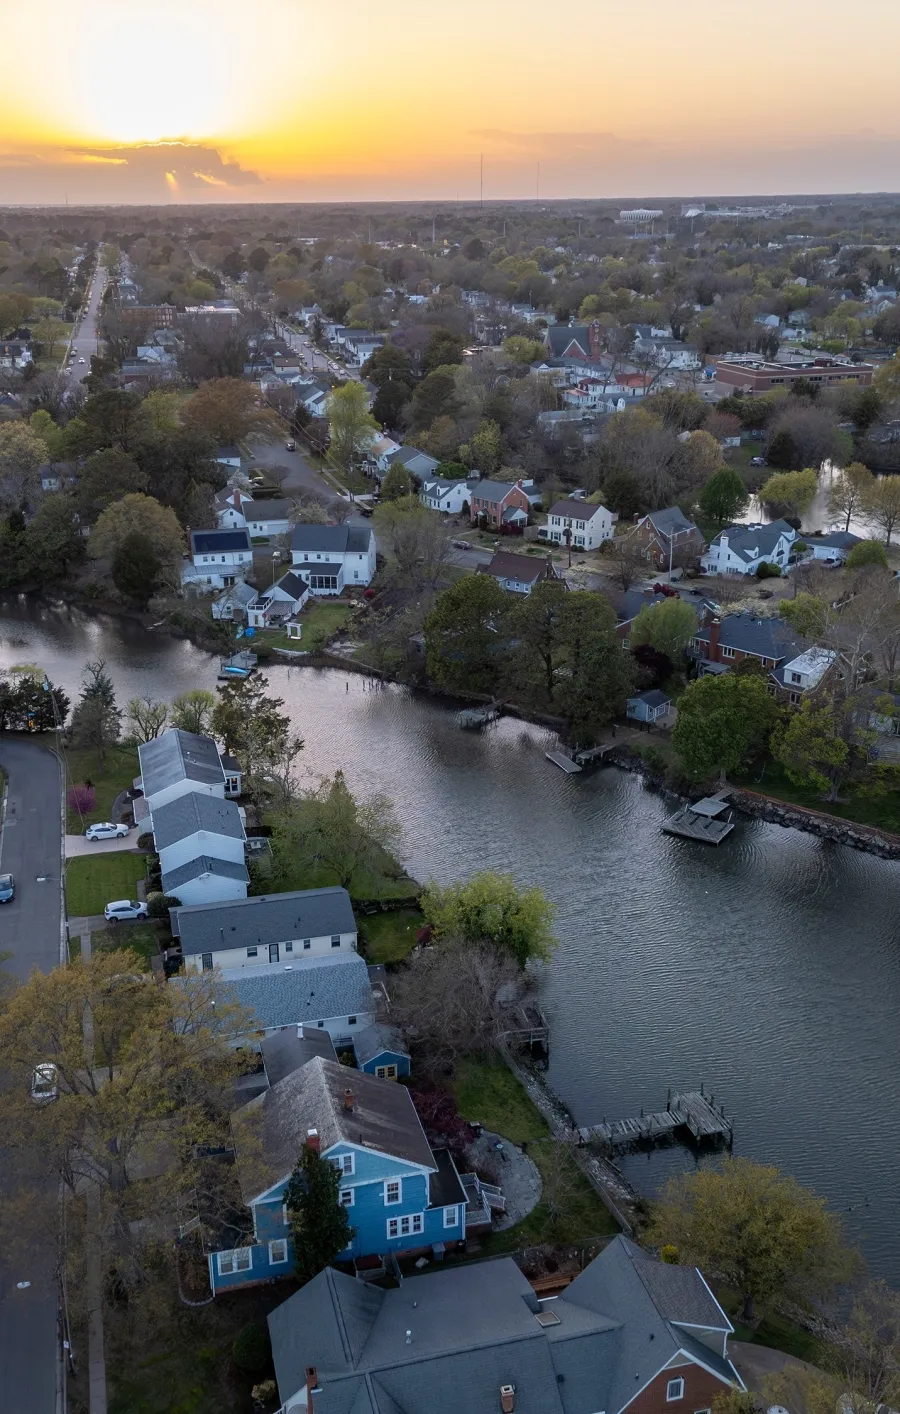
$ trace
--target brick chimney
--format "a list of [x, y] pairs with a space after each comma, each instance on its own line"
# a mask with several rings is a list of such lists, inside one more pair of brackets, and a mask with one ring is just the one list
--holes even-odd
[[515, 1404], [515, 1387], [511, 1384], [505, 1384], [500, 1387], [500, 1404], [501, 1414], [514, 1414]]
[[321, 1142], [318, 1130], [314, 1128], [309, 1128], [307, 1132], [305, 1143], [305, 1147], [311, 1152], [318, 1154], [321, 1152]]
[[314, 1414], [313, 1395], [322, 1392], [318, 1384], [316, 1367], [306, 1367], [306, 1384], [307, 1414]]
[[709, 627], [709, 634], [708, 657], [710, 661], [719, 662], [719, 643], [721, 623], [719, 617], [714, 617], [711, 621]]
[[354, 1106], [354, 1095], [352, 1090], [349, 1087], [344, 1090], [344, 1110], [348, 1112], [353, 1112]]

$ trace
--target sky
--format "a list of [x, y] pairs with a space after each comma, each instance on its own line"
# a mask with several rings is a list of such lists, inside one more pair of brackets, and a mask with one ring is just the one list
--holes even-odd
[[0, 96], [0, 204], [465, 200], [478, 198], [482, 154], [485, 200], [887, 191], [900, 189], [900, 89], [895, 75], [900, 36], [897, 0], [677, 0], [573, 0], [561, 7], [539, 0], [275, 0], [35, 0], [14, 5], [4, 0], [1, 33], [6, 59]]

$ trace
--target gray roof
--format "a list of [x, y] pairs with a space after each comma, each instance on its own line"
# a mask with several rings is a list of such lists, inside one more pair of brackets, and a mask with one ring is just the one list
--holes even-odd
[[238, 603], [245, 606], [258, 597], [258, 591], [243, 580], [239, 580], [226, 589], [217, 598], [216, 603]]
[[376, 1056], [387, 1051], [397, 1055], [409, 1056], [400, 1034], [390, 1026], [379, 1023], [374, 1023], [354, 1035], [354, 1049], [358, 1064], [362, 1065]]
[[457, 1204], [466, 1204], [467, 1196], [452, 1156], [448, 1149], [434, 1149], [433, 1156], [438, 1169], [429, 1176], [428, 1204], [430, 1208], [445, 1207]]
[[747, 562], [751, 563], [774, 552], [781, 537], [786, 534], [792, 539], [797, 539], [797, 532], [785, 520], [776, 520], [767, 525], [732, 525], [715, 537], [717, 542], [723, 536], [727, 536], [728, 549]]
[[346, 951], [316, 959], [299, 956], [296, 962], [284, 961], [274, 965], [266, 961], [258, 966], [226, 969], [221, 972], [221, 985], [230, 995], [230, 999], [252, 1012], [260, 1028], [269, 1029], [369, 1013], [374, 1010], [374, 1000], [365, 962], [356, 952]]
[[349, 896], [345, 889], [334, 886], [318, 889], [289, 892], [207, 905], [195, 905], [171, 910], [173, 932], [181, 938], [182, 952], [187, 955], [280, 943], [288, 940], [354, 933], [357, 927]]
[[671, 507], [650, 512], [645, 518], [649, 520], [658, 534], [666, 538], [692, 531], [697, 531], [696, 525], [685, 516], [678, 507]]
[[[288, 1075], [232, 1115], [232, 1128], [242, 1188], [248, 1202], [286, 1177], [294, 1166], [310, 1128], [317, 1129], [323, 1154], [341, 1143], [368, 1148], [430, 1171], [435, 1168], [434, 1158], [407, 1088], [317, 1056]], [[348, 1088], [352, 1095], [352, 1108], [347, 1108], [345, 1101]]]
[[328, 562], [315, 560], [309, 562], [308, 567], [304, 566], [305, 570], [310, 576], [315, 575], [332, 575], [336, 577], [340, 575], [343, 571], [344, 567], [342, 562]]
[[152, 823], [156, 851], [161, 850], [200, 831], [241, 840], [246, 838], [238, 807], [232, 800], [226, 800], [201, 792], [193, 791], [153, 810]]
[[629, 702], [636, 701], [640, 701], [651, 707], [666, 705], [672, 701], [670, 695], [658, 689], [651, 689], [642, 692], [628, 699]]
[[[757, 618], [748, 613], [726, 615], [720, 622], [719, 633], [719, 647], [728, 647], [741, 652], [771, 659], [776, 663], [789, 656], [793, 657], [803, 652], [809, 645], [792, 627], [779, 617]], [[711, 628], [708, 624], [696, 632], [694, 638], [705, 644], [710, 642]]]
[[835, 531], [822, 535], [804, 537], [811, 549], [820, 546], [842, 549], [852, 549], [856, 544], [861, 543], [861, 537], [847, 531]]
[[261, 1042], [261, 1049], [268, 1085], [273, 1085], [305, 1064], [316, 1056], [336, 1061], [337, 1054], [329, 1032], [316, 1026], [286, 1028], [263, 1038]]
[[190, 537], [192, 555], [241, 551], [248, 551], [252, 548], [248, 531], [244, 528], [217, 530], [211, 529], [192, 531]]
[[391, 453], [388, 459], [391, 464], [398, 463], [405, 466], [420, 459], [424, 459], [431, 464], [429, 469], [434, 469], [439, 465], [439, 461], [421, 450], [411, 446], [401, 445], [396, 451]]
[[273, 499], [252, 500], [243, 504], [242, 513], [247, 520], [257, 521], [272, 520], [287, 520], [293, 502], [289, 499]]
[[551, 354], [558, 357], [564, 356], [571, 343], [577, 343], [585, 356], [590, 356], [590, 333], [588, 325], [574, 325], [572, 326], [551, 326], [547, 329], [546, 341]]
[[657, 593], [650, 593], [634, 589], [630, 589], [621, 593], [607, 595], [616, 614], [617, 626], [632, 622], [643, 607], [652, 606], [664, 602], [667, 596]]
[[[740, 1383], [732, 1366], [673, 1320], [719, 1332], [732, 1329], [695, 1270], [677, 1267], [665, 1269], [623, 1237], [616, 1237], [557, 1300], [541, 1303], [512, 1258], [438, 1270], [392, 1290], [378, 1290], [328, 1268], [268, 1316], [280, 1398], [290, 1400], [304, 1384], [306, 1367], [315, 1367], [321, 1392], [315, 1396], [318, 1414], [367, 1410], [380, 1414], [461, 1407], [469, 1414], [497, 1414], [500, 1385], [514, 1385], [516, 1414], [617, 1414], [681, 1349], [727, 1383]], [[544, 1328], [536, 1318], [539, 1311], [553, 1312], [558, 1322]]]
[[297, 572], [293, 570], [289, 570], [276, 581], [276, 586], [295, 599], [302, 599], [308, 590], [309, 586], [306, 580]]
[[550, 509], [549, 515], [552, 515], [588, 521], [595, 515], [599, 513], [604, 513], [605, 509], [602, 505], [583, 501], [567, 499], [556, 503]]
[[205, 784], [224, 784], [224, 774], [216, 744], [210, 737], [198, 735], [177, 729], [170, 729], [153, 740], [138, 746], [138, 753], [144, 796], [152, 796], [163, 789], [184, 780]]
[[[179, 888], [184, 884], [207, 875], [241, 882], [249, 884], [249, 874], [244, 864], [203, 855], [163, 874], [162, 879], [163, 890], [166, 895], [177, 896]], [[219, 903], [218, 907], [225, 906]]]
[[294, 525], [291, 544], [293, 551], [341, 554], [348, 552], [367, 553], [373, 533], [369, 526], [346, 523], [340, 525], [302, 524]]
[[[498, 505], [510, 491], [515, 488], [516, 483], [502, 482], [483, 477], [472, 485], [471, 490], [478, 498]], [[524, 492], [524, 488], [520, 487], [518, 489]]]

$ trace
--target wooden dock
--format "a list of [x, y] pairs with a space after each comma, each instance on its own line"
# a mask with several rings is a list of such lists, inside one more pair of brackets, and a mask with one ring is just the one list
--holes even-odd
[[[662, 827], [663, 832], [715, 845], [719, 844], [734, 828], [733, 812], [729, 808], [725, 793], [721, 792], [716, 796], [705, 798], [683, 807], [667, 820]], [[727, 818], [720, 818], [727, 809]]]
[[706, 1097], [701, 1087], [701, 1091], [670, 1095], [666, 1110], [631, 1118], [579, 1129], [579, 1135], [584, 1143], [597, 1142], [613, 1150], [675, 1139], [679, 1130], [686, 1130], [696, 1143], [703, 1144], [731, 1144], [733, 1135], [733, 1122], [726, 1117], [722, 1106], [717, 1106], [713, 1096]]
[[464, 709], [457, 713], [456, 722], [460, 728], [468, 730], [478, 730], [500, 718], [502, 703], [499, 699], [480, 707]]
[[545, 752], [545, 758], [555, 764], [567, 774], [573, 774], [580, 773], [583, 768], [579, 763], [570, 756], [563, 752], [557, 751], [551, 752]]

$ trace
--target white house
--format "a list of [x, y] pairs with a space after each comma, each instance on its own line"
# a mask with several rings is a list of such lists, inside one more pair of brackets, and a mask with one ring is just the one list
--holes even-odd
[[230, 470], [239, 470], [241, 466], [241, 454], [239, 448], [235, 445], [225, 445], [219, 447], [215, 455], [215, 459], [218, 464], [228, 468]]
[[797, 532], [785, 520], [777, 520], [769, 524], [736, 525], [726, 528], [717, 535], [700, 558], [701, 569], [707, 574], [732, 574], [755, 575], [762, 563], [777, 564], [783, 571], [787, 568], [792, 547], [797, 538]]
[[337, 950], [356, 951], [357, 927], [348, 892], [339, 886], [248, 898], [223, 904], [173, 908], [170, 913], [173, 935], [180, 939], [186, 969], [207, 970], [215, 966], [225, 969], [257, 967], [266, 962], [274, 967], [292, 960], [333, 955]]
[[453, 480], [438, 478], [424, 480], [421, 485], [420, 500], [423, 505], [430, 509], [448, 514], [461, 514], [470, 502], [471, 487], [477, 484], [477, 480]]
[[251, 1033], [234, 1039], [259, 1050], [263, 1039], [288, 1029], [301, 1028], [304, 1035], [311, 1031], [325, 1032], [337, 1046], [351, 1046], [356, 1034], [366, 1031], [375, 1020], [375, 999], [364, 959], [353, 950], [338, 950], [327, 955], [292, 957], [275, 967], [267, 962], [221, 970], [218, 989], [224, 998], [238, 1004], [252, 1016], [254, 1025]]
[[857, 543], [861, 543], [861, 538], [847, 531], [835, 531], [819, 536], [803, 536], [811, 557], [827, 564], [837, 565], [845, 563], [851, 551]]
[[164, 876], [184, 864], [205, 856], [243, 865], [245, 861], [244, 847], [245, 831], [239, 807], [233, 800], [224, 799], [199, 791], [191, 791], [151, 810], [151, 825], [156, 849]]
[[300, 524], [293, 527], [291, 549], [293, 566], [301, 572], [313, 595], [338, 595], [346, 587], [364, 588], [370, 584], [376, 570], [376, 540], [370, 526], [345, 523], [341, 525]]
[[342, 342], [343, 346], [346, 351], [348, 366], [361, 367], [375, 351], [384, 345], [384, 337], [380, 335], [374, 335], [366, 331], [356, 330], [346, 330]]
[[798, 705], [805, 694], [814, 690], [837, 661], [837, 652], [825, 648], [814, 646], [778, 666], [768, 676], [786, 694], [791, 705]]
[[[291, 569], [250, 603], [247, 610], [248, 624], [255, 628], [265, 628], [288, 621], [304, 607], [309, 598], [309, 583], [298, 573]], [[299, 630], [295, 637], [300, 637]]]
[[219, 621], [243, 620], [246, 616], [247, 607], [257, 596], [257, 591], [242, 580], [225, 589], [210, 605], [213, 619]]
[[211, 738], [176, 729], [170, 729], [150, 741], [138, 746], [141, 790], [151, 812], [191, 792], [200, 792], [224, 800], [226, 795], [226, 775], [217, 746]]
[[252, 550], [249, 531], [245, 529], [191, 531], [190, 536], [190, 562], [182, 566], [182, 583], [200, 587], [225, 588], [244, 578], [252, 569]]
[[388, 436], [384, 435], [375, 440], [368, 448], [366, 452], [366, 460], [367, 464], [383, 475], [387, 472], [390, 464], [390, 457], [400, 450], [401, 445]]
[[245, 491], [233, 487], [220, 502], [217, 511], [217, 521], [220, 529], [246, 529], [252, 538], [273, 537], [288, 533], [290, 526], [289, 514], [292, 503], [287, 499], [255, 499]]
[[217, 908], [227, 902], [246, 899], [249, 876], [245, 864], [204, 855], [188, 861], [162, 874], [162, 888], [166, 897], [178, 899], [179, 904], [186, 906], [205, 906], [213, 903]]
[[574, 548], [586, 550], [597, 550], [604, 542], [613, 538], [614, 516], [603, 506], [577, 500], [564, 500], [554, 504], [549, 512], [547, 525], [540, 530], [539, 536], [556, 544], [569, 545]]
[[14, 340], [0, 342], [0, 368], [22, 370], [33, 363], [33, 357], [31, 348], [26, 342]]

